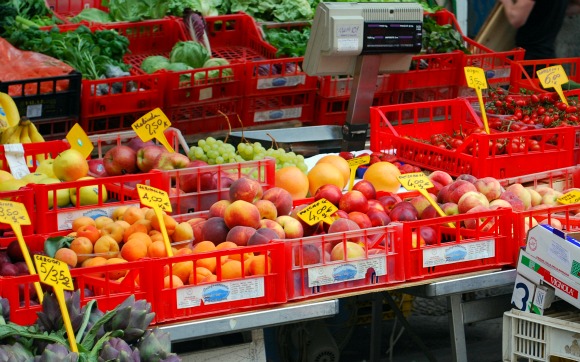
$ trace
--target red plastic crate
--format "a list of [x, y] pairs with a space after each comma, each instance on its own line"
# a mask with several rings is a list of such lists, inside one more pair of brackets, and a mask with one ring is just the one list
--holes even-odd
[[108, 12], [108, 8], [102, 5], [102, 1], [100, 0], [46, 0], [47, 5], [54, 13], [58, 17], [65, 22], [70, 23], [70, 18], [74, 17], [83, 10], [87, 8], [94, 8], [102, 10]]
[[[43, 143], [33, 143], [23, 144], [24, 155], [27, 160], [27, 165], [30, 172], [35, 172], [37, 164], [36, 156], [45, 156], [45, 158], [54, 158], [61, 152], [70, 148], [69, 144], [65, 141], [61, 140], [56, 141], [47, 141]], [[0, 167], [2, 170], [10, 172], [10, 168], [6, 158], [5, 150], [3, 145], [0, 145]]]
[[[186, 193], [170, 193], [170, 200], [174, 215], [205, 211], [209, 210], [210, 206], [218, 201], [229, 198], [229, 185], [225, 184], [223, 178], [226, 176], [234, 180], [246, 176], [257, 180], [265, 191], [275, 185], [275, 173], [276, 167], [275, 160], [271, 158], [267, 158], [259, 161], [250, 161], [217, 165], [197, 167], [176, 170], [162, 171], [163, 177], [163, 189], [173, 188], [180, 189], [182, 180], [188, 180], [198, 191]], [[220, 179], [216, 175], [221, 175]]]
[[580, 72], [577, 71], [580, 64], [580, 57], [575, 58], [565, 58], [538, 60], [523, 60], [512, 63], [511, 68], [511, 77], [510, 82], [511, 88], [517, 91], [524, 90], [539, 93], [553, 92], [554, 90], [551, 88], [547, 90], [542, 87], [536, 73], [540, 69], [551, 66], [558, 65], [562, 65], [569, 79], [576, 82], [580, 82]]
[[[332, 97], [324, 97], [317, 94], [316, 97], [315, 107], [314, 122], [317, 125], [338, 125], [342, 126], [345, 122], [348, 109], [348, 105], [350, 100], [350, 96]], [[373, 100], [373, 106], [377, 106], [382, 104], [382, 98], [376, 96]]]
[[[544, 171], [548, 168], [572, 166], [574, 162], [573, 152], [575, 133], [573, 128], [567, 127], [509, 132], [501, 132], [488, 134], [474, 133], [465, 138], [463, 145], [455, 150], [444, 149], [420, 141], [428, 141], [431, 135], [439, 133], [451, 134], [461, 129], [465, 132], [476, 127], [482, 127], [481, 121], [465, 99], [448, 100], [375, 107], [371, 107], [371, 139], [370, 146], [372, 151], [394, 151], [400, 161], [413, 164], [425, 169], [436, 170], [443, 170], [454, 176], [466, 173], [479, 177], [489, 176], [503, 178]], [[496, 154], [496, 144], [506, 141], [510, 142], [516, 138], [525, 140], [536, 139], [540, 144], [540, 150], [515, 152], [510, 149], [505, 154]], [[467, 153], [471, 145], [478, 152]]]
[[[499, 268], [516, 264], [519, 248], [512, 237], [512, 228], [511, 209], [503, 208], [489, 211], [430, 219], [396, 223], [400, 234], [404, 256], [404, 268], [405, 278], [407, 282], [434, 278], [482, 270]], [[421, 230], [428, 227], [435, 231], [435, 243], [430, 245], [421, 245]], [[463, 227], [467, 221], [471, 224], [470, 228]], [[450, 223], [461, 227], [451, 227]]]
[[64, 139], [72, 127], [77, 123], [81, 124], [79, 117], [61, 117], [63, 118], [41, 119], [35, 120], [34, 122], [39, 132], [43, 137], [46, 141], [53, 140], [60, 140]]
[[[285, 247], [286, 267], [286, 283], [288, 300], [296, 300], [309, 299], [359, 290], [367, 290], [381, 288], [403, 282], [405, 278], [404, 271], [402, 241], [395, 227], [389, 225], [384, 227], [378, 227], [354, 231], [313, 236], [296, 239], [288, 239], [280, 240]], [[352, 240], [364, 245], [365, 254], [358, 258], [330, 260], [330, 251], [334, 246]]]
[[[147, 260], [151, 271], [150, 278], [146, 284], [150, 286], [154, 292], [155, 299], [152, 304], [158, 322], [170, 322], [196, 319], [270, 307], [287, 302], [285, 290], [284, 247], [283, 243], [277, 242], [272, 242], [264, 245], [241, 247], [233, 249], [207, 252]], [[191, 284], [178, 287], [170, 284], [168, 288], [164, 288], [164, 274], [166, 270], [170, 275], [185, 263], [191, 263], [194, 271], [197, 266], [203, 266], [202, 259], [217, 261], [215, 273], [218, 281], [206, 283], [193, 279]], [[266, 270], [270, 270], [262, 275], [247, 275], [242, 269], [240, 277], [229, 279], [222, 272], [222, 265], [220, 261], [227, 257], [242, 258], [251, 253], [258, 255], [268, 255]]]
[[172, 123], [172, 125], [180, 130], [185, 135], [208, 132], [225, 131], [229, 130], [229, 126], [225, 116], [228, 118], [232, 128], [239, 127], [238, 117], [242, 115], [243, 97], [235, 97], [191, 103], [187, 105], [173, 106], [168, 106], [163, 109], [165, 113]]
[[[95, 218], [99, 216], [110, 216], [113, 210], [121, 205], [140, 205], [139, 197], [134, 185], [139, 183], [158, 188], [163, 190], [162, 175], [158, 170], [142, 174], [129, 174], [121, 176], [111, 176], [107, 177], [52, 184], [38, 184], [32, 185], [36, 199], [36, 208], [37, 220], [35, 229], [37, 233], [49, 233], [71, 229], [72, 220], [83, 215]], [[98, 202], [94, 205], [79, 205], [80, 199], [76, 198], [78, 203], [67, 207], [59, 207], [49, 204], [48, 199], [49, 191], [55, 195], [58, 190], [76, 190], [77, 195], [80, 188], [90, 186], [98, 195]], [[102, 191], [103, 186], [107, 192], [106, 198]], [[57, 198], [53, 198], [56, 205]]]
[[314, 109], [316, 94], [316, 90], [311, 91], [273, 94], [267, 95], [245, 97], [241, 116], [245, 127], [250, 126], [256, 126], [261, 124], [295, 120], [307, 123], [314, 121]]
[[[79, 268], [71, 268], [71, 274], [76, 289], [80, 290], [81, 306], [92, 300], [96, 300], [100, 310], [105, 311], [112, 310], [128, 297], [134, 295], [136, 299], [153, 300], [149, 285], [143, 284], [143, 288], [135, 281], [148, 280], [150, 271], [147, 261], [137, 261], [128, 263]], [[11, 277], [0, 277], [1, 291], [1, 296], [8, 299], [10, 307], [10, 321], [22, 325], [31, 325], [37, 320], [37, 312], [41, 311], [41, 307], [38, 303], [33, 283], [39, 281], [37, 274]], [[25, 236], [25, 241], [31, 252], [42, 252], [46, 238], [54, 235], [36, 235]], [[111, 279], [108, 273], [121, 273], [126, 274], [125, 279], [121, 282]], [[6, 247], [14, 238], [7, 240], [1, 240], [2, 247]], [[155, 318], [154, 323], [159, 322]]]
[[113, 132], [120, 132], [132, 130], [132, 124], [145, 114], [153, 109], [135, 112], [130, 112], [121, 114], [105, 116], [87, 117], [82, 118], [80, 123], [83, 129], [88, 135], [105, 134]]

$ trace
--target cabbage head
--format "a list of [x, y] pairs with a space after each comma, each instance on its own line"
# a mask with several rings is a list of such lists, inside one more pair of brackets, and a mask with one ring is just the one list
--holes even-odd
[[149, 74], [155, 73], [157, 71], [162, 69], [166, 69], [166, 68], [170, 63], [169, 59], [163, 56], [150, 56], [145, 58], [141, 64], [141, 69], [145, 72]]
[[69, 20], [74, 23], [78, 23], [84, 20], [88, 22], [103, 23], [107, 23], [114, 22], [110, 15], [106, 12], [96, 8], [86, 8]]
[[201, 44], [197, 42], [193, 41], [182, 41], [175, 44], [170, 53], [170, 61], [173, 63], [184, 63], [196, 69], [202, 67], [208, 59], [210, 59], [211, 55], [207, 49]]
[[[207, 68], [220, 67], [227, 65], [229, 65], [229, 61], [223, 58], [212, 58], [204, 63], [203, 68]], [[232, 76], [233, 72], [232, 68], [225, 68], [221, 70], [221, 77], [223, 78]], [[208, 78], [216, 78], [220, 77], [220, 70], [209, 70], [208, 73]]]
[[194, 68], [184, 63], [178, 62], [174, 63], [169, 63], [164, 69], [171, 71], [175, 71], [179, 72], [180, 71], [193, 70]]

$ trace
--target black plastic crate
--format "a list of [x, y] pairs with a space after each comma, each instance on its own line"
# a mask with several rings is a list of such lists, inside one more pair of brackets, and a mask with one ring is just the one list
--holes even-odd
[[79, 118], [80, 100], [82, 77], [81, 73], [74, 71], [69, 74], [51, 77], [37, 78], [0, 82], [0, 91], [11, 95], [18, 109], [21, 116], [26, 116], [32, 120], [39, 120], [69, 117]]

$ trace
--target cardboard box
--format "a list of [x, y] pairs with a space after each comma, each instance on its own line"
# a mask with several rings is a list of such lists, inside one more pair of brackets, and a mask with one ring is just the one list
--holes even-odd
[[546, 285], [538, 285], [535, 290], [533, 304], [532, 309], [535, 314], [543, 315], [545, 310], [549, 308], [554, 300], [555, 296], [555, 290], [552, 286]]
[[530, 312], [532, 308], [532, 303], [535, 293], [536, 288], [536, 284], [527, 279], [518, 273], [514, 284], [514, 288], [511, 301], [512, 308], [522, 311]]
[[552, 227], [548, 225], [540, 224], [528, 230], [526, 252], [546, 266], [570, 278], [572, 283], [580, 284], [580, 240], [580, 233], [568, 233]]
[[567, 275], [562, 274], [534, 257], [525, 250], [521, 249], [517, 267], [517, 273], [537, 285], [546, 284], [553, 287], [556, 296], [580, 309], [580, 286]]

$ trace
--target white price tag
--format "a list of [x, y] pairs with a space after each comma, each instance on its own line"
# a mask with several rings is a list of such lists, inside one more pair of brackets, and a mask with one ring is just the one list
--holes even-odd
[[19, 143], [20, 144], [7, 144], [3, 145], [4, 147], [6, 160], [7, 160], [11, 173], [16, 179], [20, 179], [26, 175], [30, 173], [30, 171], [27, 165], [26, 160], [24, 156], [24, 152], [23, 145]]

